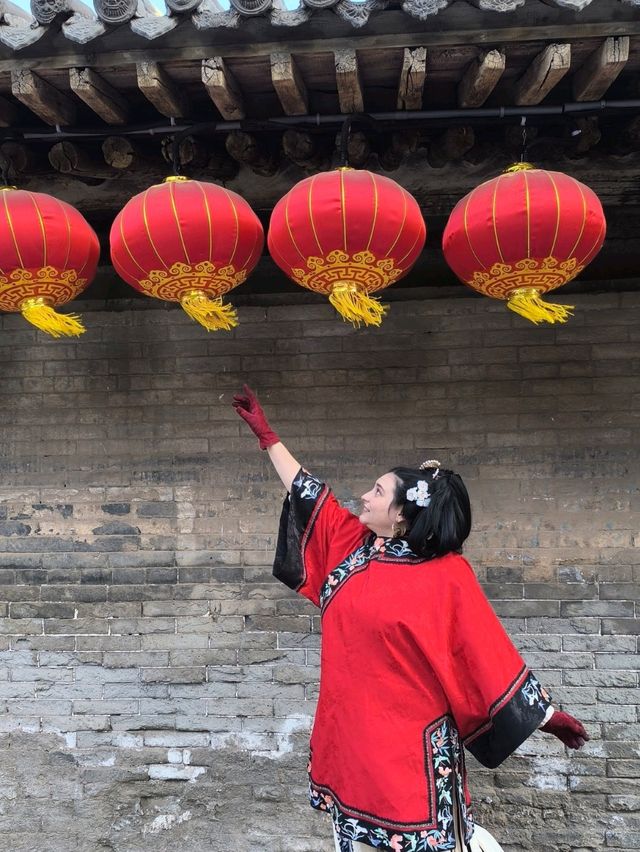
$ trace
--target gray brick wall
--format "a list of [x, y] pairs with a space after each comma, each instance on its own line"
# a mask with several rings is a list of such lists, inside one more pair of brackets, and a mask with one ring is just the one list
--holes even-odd
[[537, 850], [630, 852], [640, 846], [640, 737], [637, 629], [639, 574], [640, 296], [626, 293], [576, 297], [577, 315], [567, 326], [535, 328], [489, 300], [467, 298], [396, 302], [382, 329], [355, 332], [318, 304], [242, 308], [238, 331], [208, 335], [179, 312], [147, 300], [121, 311], [84, 305], [88, 333], [78, 341], [48, 341], [14, 315], [1, 319], [0, 437], [0, 848], [13, 852], [77, 852], [188, 849], [199, 852], [329, 852], [329, 824], [306, 805], [305, 770], [308, 728], [316, 694], [320, 620], [313, 608], [273, 581], [269, 571], [283, 490], [229, 405], [231, 394], [246, 379], [258, 390], [272, 420], [294, 453], [350, 503], [388, 466], [437, 456], [462, 472], [472, 495], [476, 522], [467, 553], [516, 644], [559, 702], [586, 722], [593, 740], [583, 752], [569, 755], [558, 742], [539, 733], [495, 771], [471, 767], [477, 813], [510, 852]]

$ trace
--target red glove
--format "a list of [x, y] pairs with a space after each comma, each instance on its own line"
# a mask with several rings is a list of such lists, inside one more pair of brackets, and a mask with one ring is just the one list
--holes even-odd
[[237, 413], [246, 422], [257, 437], [259, 441], [260, 449], [266, 449], [275, 444], [280, 442], [280, 438], [270, 427], [263, 410], [252, 390], [245, 384], [243, 388], [244, 393], [234, 395], [232, 404]]
[[589, 736], [581, 722], [570, 715], [564, 712], [556, 710], [546, 724], [541, 727], [542, 731], [552, 734], [561, 740], [568, 747], [574, 749], [579, 749], [589, 740]]

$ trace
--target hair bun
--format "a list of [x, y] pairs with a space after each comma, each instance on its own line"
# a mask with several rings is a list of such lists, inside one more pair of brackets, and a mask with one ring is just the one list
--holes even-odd
[[419, 470], [431, 469], [436, 468], [436, 469], [441, 467], [441, 463], [438, 460], [432, 459], [424, 461], [419, 467]]

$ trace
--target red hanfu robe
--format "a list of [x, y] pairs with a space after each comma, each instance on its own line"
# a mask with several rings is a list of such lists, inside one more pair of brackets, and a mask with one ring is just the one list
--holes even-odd
[[407, 852], [456, 849], [456, 824], [467, 842], [473, 831], [462, 744], [485, 766], [496, 767], [543, 723], [551, 700], [528, 669], [506, 634], [466, 560], [456, 553], [428, 560], [413, 553], [404, 539], [377, 539], [353, 514], [341, 507], [326, 485], [301, 469], [283, 509], [273, 574], [322, 609], [322, 640], [320, 692], [311, 739], [310, 792], [312, 806], [331, 813], [338, 835], [376, 848]]

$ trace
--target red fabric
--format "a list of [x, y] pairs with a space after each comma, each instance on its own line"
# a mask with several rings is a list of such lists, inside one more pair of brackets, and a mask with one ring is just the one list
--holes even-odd
[[311, 742], [312, 751], [311, 774], [314, 783], [335, 793], [345, 812], [366, 814], [388, 824], [426, 825], [435, 817], [427, 796], [432, 783], [427, 775], [424, 743], [425, 727], [448, 713], [453, 717], [463, 740], [489, 722], [490, 709], [498, 697], [505, 695], [524, 667], [522, 659], [506, 635], [465, 559], [453, 554], [427, 563], [401, 565], [371, 561], [367, 569], [350, 577], [324, 612], [321, 689]]
[[588, 187], [566, 174], [538, 169], [503, 174], [480, 185], [458, 202], [451, 214], [443, 235], [443, 249], [447, 262], [461, 280], [470, 284], [475, 272], [488, 272], [495, 263], [514, 264], [527, 257], [540, 262], [551, 256], [562, 262], [575, 257], [578, 266], [585, 266], [594, 258], [604, 242], [606, 225], [601, 203], [595, 193]]
[[309, 258], [325, 258], [336, 249], [351, 255], [369, 250], [377, 260], [392, 259], [394, 267], [401, 270], [401, 277], [407, 273], [422, 251], [426, 236], [426, 227], [416, 200], [396, 182], [365, 170], [337, 170], [318, 174], [300, 181], [276, 204], [272, 214], [267, 238], [269, 250], [275, 262], [292, 278], [296, 268], [306, 269]]
[[325, 485], [320, 509], [314, 515], [311, 522], [312, 532], [303, 538], [301, 545], [304, 579], [297, 591], [318, 606], [321, 588], [329, 573], [347, 555], [360, 545], [370, 533], [369, 529], [363, 525], [353, 513], [342, 507], [330, 490]]
[[174, 263], [195, 264], [210, 261], [218, 269], [232, 268], [234, 272], [244, 271], [248, 274], [255, 266], [262, 252], [264, 237], [261, 223], [247, 202], [236, 193], [212, 183], [190, 180], [154, 185], [131, 199], [115, 218], [110, 232], [111, 254], [113, 265], [120, 276], [136, 289], [145, 291], [139, 284], [154, 270], [168, 270]]
[[[95, 275], [100, 251], [99, 241], [94, 231], [78, 210], [65, 202], [46, 194], [19, 190], [5, 190], [0, 192], [0, 275], [9, 276], [13, 270], [23, 268], [33, 273], [46, 267], [54, 267], [58, 272], [74, 270], [83, 283], [75, 288], [64, 287], [64, 298], [55, 299], [56, 293], [50, 288], [39, 295], [51, 297], [55, 304], [61, 304], [81, 292], [91, 281]], [[37, 290], [37, 283], [32, 286]]]

